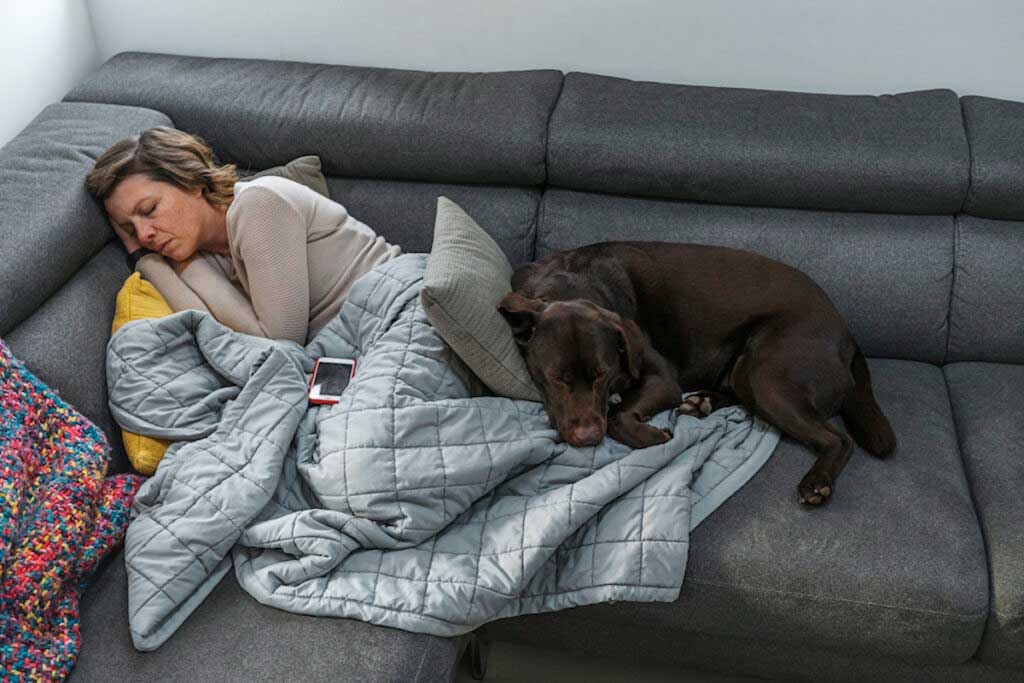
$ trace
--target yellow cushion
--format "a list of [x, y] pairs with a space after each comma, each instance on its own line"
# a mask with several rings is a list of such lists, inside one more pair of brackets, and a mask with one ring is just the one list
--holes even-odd
[[[146, 318], [163, 317], [174, 312], [152, 284], [142, 279], [140, 274], [136, 272], [128, 278], [116, 297], [116, 308], [112, 326], [112, 334], [127, 322]], [[154, 473], [167, 448], [172, 442], [123, 431], [123, 443], [130, 462], [137, 471], [148, 476]]]

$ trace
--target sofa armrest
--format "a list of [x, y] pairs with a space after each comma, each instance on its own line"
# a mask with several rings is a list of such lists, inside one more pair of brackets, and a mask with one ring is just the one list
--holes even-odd
[[5, 335], [38, 308], [110, 240], [112, 233], [101, 206], [89, 196], [84, 186], [85, 177], [103, 151], [116, 141], [154, 126], [173, 124], [166, 115], [152, 110], [115, 105], [76, 103], [57, 103], [47, 107], [20, 133], [0, 149], [0, 313], [0, 337]]

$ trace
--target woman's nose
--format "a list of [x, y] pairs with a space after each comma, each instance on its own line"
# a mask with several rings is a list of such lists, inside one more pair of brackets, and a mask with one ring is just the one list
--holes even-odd
[[137, 237], [140, 243], [144, 245], [150, 243], [155, 234], [155, 232], [151, 224], [147, 221], [143, 221], [137, 226], [136, 231]]

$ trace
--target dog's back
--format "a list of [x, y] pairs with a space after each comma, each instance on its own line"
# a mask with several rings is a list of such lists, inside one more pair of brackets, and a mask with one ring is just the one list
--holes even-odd
[[811, 333], [848, 341], [853, 344], [844, 321], [822, 289], [806, 274], [785, 264], [749, 251], [707, 245], [625, 241], [599, 243], [549, 255], [516, 271], [512, 280], [512, 290], [547, 301], [587, 299], [638, 323], [650, 337], [652, 345], [679, 368], [683, 384], [705, 385], [717, 379], [756, 325], [772, 319], [809, 326]]

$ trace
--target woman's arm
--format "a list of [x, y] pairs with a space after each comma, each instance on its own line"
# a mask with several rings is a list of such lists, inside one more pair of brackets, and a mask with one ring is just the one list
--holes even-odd
[[275, 339], [289, 339], [304, 346], [308, 330], [309, 314], [309, 279], [307, 255], [307, 241], [308, 227], [305, 219], [288, 200], [267, 188], [255, 186], [248, 188], [242, 196], [238, 197], [237, 218], [232, 248], [243, 263], [250, 297], [262, 336]]
[[152, 283], [174, 312], [190, 309], [197, 309], [203, 311], [210, 312], [203, 299], [185, 283], [159, 253], [149, 253], [141, 257], [136, 264], [136, 269], [144, 279]]
[[212, 262], [210, 256], [203, 254], [193, 259], [180, 273], [181, 280], [205, 302], [209, 310], [219, 322], [238, 332], [259, 336], [265, 336], [249, 299], [227, 277], [219, 267]]

